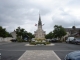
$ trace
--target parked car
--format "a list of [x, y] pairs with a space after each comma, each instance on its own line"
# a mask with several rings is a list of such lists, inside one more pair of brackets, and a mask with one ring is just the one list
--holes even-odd
[[80, 44], [80, 39], [76, 38], [74, 41], [75, 44]]
[[17, 39], [12, 39], [9, 41], [16, 42], [17, 42]]
[[50, 40], [52, 41], [50, 42], [56, 42], [60, 41], [56, 38], [54, 38]]
[[22, 40], [29, 41], [27, 40], [29, 39], [25, 38]]
[[65, 57], [65, 60], [80, 60], [80, 51], [76, 51], [68, 53]]
[[73, 37], [68, 37], [68, 40], [67, 38], [66, 43], [72, 43], [72, 40], [76, 39]]
[[75, 39], [70, 42], [74, 44], [76, 40], [76, 39]]

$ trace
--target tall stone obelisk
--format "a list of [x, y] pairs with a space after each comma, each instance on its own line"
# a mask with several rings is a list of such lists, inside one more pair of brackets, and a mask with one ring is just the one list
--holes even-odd
[[42, 23], [41, 18], [39, 13], [39, 19], [37, 27], [38, 25], [38, 29], [34, 32], [35, 38], [36, 39], [45, 39], [45, 31], [43, 31], [42, 27]]

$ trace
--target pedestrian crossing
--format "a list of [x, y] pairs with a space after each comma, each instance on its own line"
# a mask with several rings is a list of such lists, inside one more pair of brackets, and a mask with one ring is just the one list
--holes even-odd
[[61, 60], [56, 54], [53, 50], [26, 50], [25, 53], [17, 60]]

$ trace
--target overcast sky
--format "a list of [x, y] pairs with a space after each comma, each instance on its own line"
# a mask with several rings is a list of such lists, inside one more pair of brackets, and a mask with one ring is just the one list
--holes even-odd
[[0, 26], [5, 27], [3, 28], [7, 28], [5, 29], [9, 32], [15, 31], [13, 30], [15, 29], [20, 26], [20, 27], [25, 29], [26, 31], [34, 33], [35, 30], [36, 32], [37, 27], [34, 25], [38, 23], [39, 17], [39, 12], [40, 12], [42, 23], [44, 24], [43, 28], [44, 32], [45, 30], [47, 34], [48, 33], [53, 30], [54, 25], [61, 25], [65, 28], [69, 28], [73, 26], [74, 25], [77, 27], [75, 28], [80, 28], [80, 0], [0, 0]]

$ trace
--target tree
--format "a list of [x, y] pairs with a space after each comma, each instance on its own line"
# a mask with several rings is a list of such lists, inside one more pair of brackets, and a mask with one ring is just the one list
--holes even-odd
[[66, 33], [65, 29], [61, 26], [55, 25], [54, 28], [53, 33], [55, 38], [57, 38], [57, 37], [61, 39], [63, 35], [64, 37], [66, 35]]
[[30, 38], [30, 39], [34, 38], [34, 35], [30, 32], [27, 33], [27, 34]]
[[28, 40], [35, 37], [34, 36], [32, 33], [26, 31], [25, 29], [18, 27], [16, 30], [16, 32], [18, 40], [20, 40], [20, 42], [23, 41], [24, 38], [28, 38]]
[[54, 37], [53, 32], [49, 32], [45, 37], [47, 39], [52, 39]]
[[30, 32], [24, 31], [23, 38], [26, 37], [29, 39], [35, 38], [34, 37], [34, 35]]
[[3, 29], [1, 25], [0, 28], [0, 37], [12, 37], [10, 33], [6, 31], [6, 29], [4, 27]]

